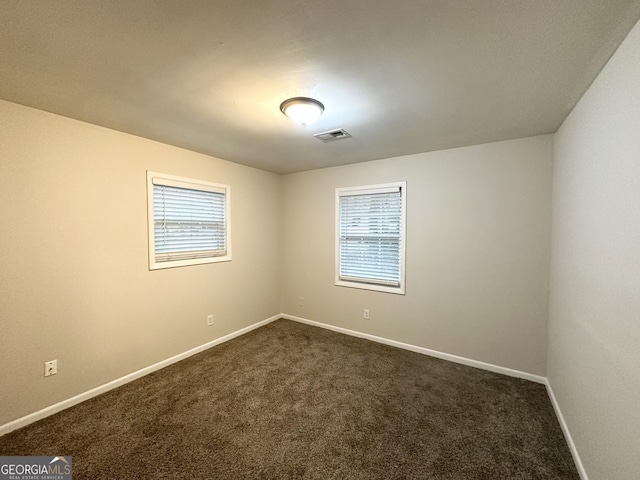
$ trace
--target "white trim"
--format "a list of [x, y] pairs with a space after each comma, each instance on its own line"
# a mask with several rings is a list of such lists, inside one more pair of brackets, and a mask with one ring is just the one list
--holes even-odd
[[405, 293], [401, 286], [391, 286], [382, 284], [374, 283], [367, 283], [356, 281], [357, 280], [350, 281], [339, 278], [335, 280], [335, 285], [337, 286], [360, 289], [376, 291], [386, 293], [404, 295]]
[[199, 346], [192, 349], [159, 362], [82, 393], [33, 413], [20, 418], [0, 426], [0, 436], [30, 424], [111, 390], [156, 371], [220, 344], [247, 333], [283, 317], [279, 314], [264, 320], [256, 323]]
[[352, 195], [366, 195], [388, 193], [399, 193], [403, 187], [405, 182], [395, 182], [393, 183], [383, 184], [352, 187], [340, 187], [335, 189], [339, 196], [351, 194]]
[[[223, 184], [160, 173], [147, 170], [147, 191], [148, 261], [150, 271], [187, 266], [232, 261], [231, 231], [231, 186]], [[162, 262], [157, 262], [155, 252], [155, 235], [154, 220], [153, 197], [154, 185], [166, 185], [220, 193], [224, 193], [226, 208], [226, 255], [214, 256], [184, 260], [173, 260]]]
[[437, 358], [505, 375], [532, 381], [536, 383], [547, 385], [547, 379], [541, 376], [497, 365], [487, 363], [438, 351], [393, 340], [388, 339], [365, 333], [347, 329], [286, 314], [282, 314], [282, 318], [330, 330], [348, 335], [373, 341]]
[[152, 176], [152, 185], [169, 186], [185, 189], [189, 189], [201, 191], [205, 191], [215, 193], [226, 194], [229, 186], [206, 181], [188, 181], [182, 177], [178, 177], [171, 175], [164, 175], [148, 171], [147, 173]]
[[580, 476], [582, 480], [589, 480], [570, 432], [548, 379], [544, 377], [508, 368], [429, 349], [319, 322], [283, 313], [274, 316], [167, 359], [65, 400], [0, 426], [0, 436], [54, 414], [151, 373], [263, 326], [281, 318], [330, 330], [340, 333], [369, 340], [445, 360], [505, 375], [528, 380], [545, 385], [551, 402], [566, 440]]
[[[404, 181], [381, 184], [350, 187], [339, 187], [335, 189], [335, 228], [334, 237], [335, 235], [334, 284], [337, 286], [369, 290], [395, 294], [405, 295], [406, 275], [406, 247], [407, 237], [406, 233], [407, 213], [407, 182]], [[390, 286], [372, 282], [370, 283], [355, 280], [351, 281], [340, 278], [340, 210], [339, 204], [341, 196], [354, 195], [365, 195], [379, 193], [391, 193], [400, 191], [402, 200], [401, 204], [400, 261], [400, 282], [399, 286]]]
[[588, 480], [587, 474], [566, 422], [563, 416], [548, 378], [525, 372], [454, 355], [385, 338], [307, 319], [287, 314], [281, 314], [282, 318], [334, 331], [340, 333], [369, 340], [445, 360], [517, 378], [528, 380], [545, 385], [553, 408], [581, 479]]
[[575, 444], [556, 398], [548, 378], [547, 378], [545, 382], [548, 394], [557, 417], [566, 441], [581, 479], [584, 480], [588, 480], [587, 474]]

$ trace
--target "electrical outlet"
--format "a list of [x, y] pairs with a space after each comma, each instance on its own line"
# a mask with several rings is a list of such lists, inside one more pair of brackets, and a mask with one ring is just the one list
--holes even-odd
[[212, 326], [214, 322], [214, 316], [212, 315], [208, 315], [207, 318], [207, 326]]
[[368, 320], [369, 318], [370, 320], [370, 313], [369, 309], [364, 309], [363, 314], [363, 318]]
[[299, 297], [298, 300], [298, 306], [300, 307], [304, 306], [305, 299], [303, 298], [305, 297]]
[[45, 362], [44, 367], [45, 367], [44, 372], [45, 377], [57, 374], [57, 360], [53, 360], [51, 361]]

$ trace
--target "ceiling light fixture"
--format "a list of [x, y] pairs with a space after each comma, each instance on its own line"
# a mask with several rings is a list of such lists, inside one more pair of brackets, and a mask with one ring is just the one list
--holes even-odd
[[317, 120], [324, 110], [324, 105], [320, 102], [314, 99], [306, 97], [296, 97], [285, 100], [280, 106], [280, 110], [294, 122], [304, 127], [311, 124]]

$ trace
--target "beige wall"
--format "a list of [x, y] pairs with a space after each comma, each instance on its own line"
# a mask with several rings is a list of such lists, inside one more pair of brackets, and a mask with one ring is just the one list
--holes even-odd
[[636, 26], [556, 134], [553, 198], [553, 224], [549, 348], [549, 379], [581, 457], [590, 480], [626, 480], [640, 478], [640, 296], [640, 24]]
[[[552, 135], [408, 156], [288, 175], [283, 178], [283, 311], [288, 314], [539, 375], [546, 374], [547, 315], [550, 231], [550, 202], [553, 141]], [[406, 292], [405, 296], [334, 286], [334, 188], [407, 180], [407, 263]], [[364, 308], [370, 309], [371, 320], [362, 319]], [[299, 296], [305, 299], [303, 307], [298, 305]]]
[[[25, 107], [0, 100], [0, 249], [2, 257], [0, 275], [0, 425], [279, 313], [279, 264], [280, 176]], [[232, 188], [232, 230], [233, 260], [229, 262], [154, 271], [148, 271], [146, 191], [146, 174], [150, 170], [230, 184]], [[59, 361], [58, 375], [44, 379], [42, 362], [52, 359]], [[206, 327], [206, 314], [213, 313], [217, 323], [212, 327]]]

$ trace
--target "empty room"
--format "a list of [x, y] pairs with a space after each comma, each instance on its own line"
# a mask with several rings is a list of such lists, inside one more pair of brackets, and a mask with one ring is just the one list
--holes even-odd
[[508, 0], [188, 1], [0, 0], [0, 479], [261, 479], [636, 480], [640, 474], [640, 0]]

